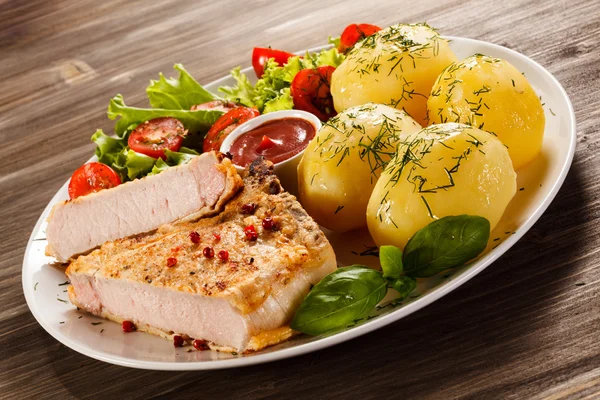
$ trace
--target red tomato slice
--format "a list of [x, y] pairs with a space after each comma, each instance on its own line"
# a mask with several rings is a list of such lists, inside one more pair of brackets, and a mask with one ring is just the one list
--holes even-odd
[[225, 112], [225, 113], [239, 106], [236, 103], [228, 101], [222, 100], [216, 100], [209, 102], [192, 106], [190, 111], [205, 110], [216, 110]]
[[69, 183], [68, 192], [71, 199], [74, 199], [95, 192], [117, 186], [121, 184], [121, 180], [118, 174], [113, 169], [106, 165], [98, 162], [91, 162], [80, 167], [74, 172]]
[[222, 143], [225, 139], [236, 127], [249, 120], [260, 115], [260, 113], [257, 109], [248, 107], [237, 107], [220, 117], [210, 129], [205, 138], [203, 144], [203, 151], [206, 152], [214, 150], [219, 151]]
[[129, 147], [136, 152], [155, 158], [159, 158], [166, 159], [165, 150], [178, 151], [182, 144], [184, 137], [187, 133], [183, 125], [179, 120], [169, 117], [159, 117], [151, 120], [137, 126], [131, 133], [128, 140]]
[[253, 49], [252, 58], [252, 64], [257, 77], [261, 78], [264, 72], [264, 67], [267, 62], [269, 58], [273, 58], [279, 65], [283, 65], [287, 62], [289, 58], [295, 56], [295, 54], [289, 53], [284, 51], [267, 48], [259, 48], [257, 47]]
[[293, 98], [294, 108], [309, 112], [317, 116], [320, 120], [325, 121], [336, 115], [330, 90], [331, 75], [335, 69], [333, 66], [322, 66], [315, 69], [304, 69], [297, 73], [292, 82], [291, 87], [291, 94]]
[[340, 38], [340, 44], [338, 48], [338, 52], [345, 53], [352, 47], [360, 40], [373, 34], [376, 32], [381, 30], [381, 28], [377, 26], [369, 24], [351, 24], [346, 27], [343, 32]]

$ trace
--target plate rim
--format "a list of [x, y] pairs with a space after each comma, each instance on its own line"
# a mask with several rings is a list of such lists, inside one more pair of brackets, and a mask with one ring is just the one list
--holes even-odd
[[[44, 320], [34, 305], [33, 294], [33, 277], [26, 274], [27, 263], [36, 234], [39, 230], [49, 209], [56, 201], [65, 183], [55, 194], [46, 206], [37, 221], [29, 237], [24, 255], [21, 273], [22, 287], [28, 308], [42, 328], [59, 342], [83, 355], [108, 363], [137, 369], [175, 371], [209, 370], [231, 368], [260, 364], [294, 357], [324, 349], [367, 334], [399, 320], [425, 307], [455, 290], [481, 272], [505, 253], [524, 236], [539, 219], [553, 201], [564, 182], [574, 159], [577, 139], [576, 116], [569, 96], [557, 78], [541, 65], [529, 57], [514, 50], [491, 42], [455, 36], [442, 36], [448, 40], [465, 42], [472, 45], [481, 44], [508, 53], [517, 58], [523, 58], [548, 79], [558, 89], [561, 96], [566, 102], [569, 122], [569, 146], [567, 156], [556, 179], [547, 195], [521, 225], [515, 234], [510, 236], [499, 245], [477, 261], [477, 265], [467, 269], [456, 278], [436, 288], [430, 293], [414, 301], [364, 324], [346, 330], [317, 340], [267, 353], [216, 360], [204, 361], [159, 361], [137, 360], [117, 355], [107, 354], [84, 345], [64, 335]], [[305, 51], [313, 52], [331, 47], [331, 44], [311, 48]], [[230, 77], [227, 75], [203, 86], [216, 85]], [[304, 54], [304, 50], [295, 54]]]

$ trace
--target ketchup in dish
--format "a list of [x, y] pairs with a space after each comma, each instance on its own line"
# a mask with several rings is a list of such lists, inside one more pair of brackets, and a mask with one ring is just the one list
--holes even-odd
[[291, 158], [304, 150], [316, 134], [314, 125], [304, 119], [298, 118], [284, 118], [280, 119], [268, 121], [242, 135], [233, 142], [230, 149], [235, 164], [242, 167], [246, 167], [259, 156], [263, 156], [268, 160], [276, 164]]

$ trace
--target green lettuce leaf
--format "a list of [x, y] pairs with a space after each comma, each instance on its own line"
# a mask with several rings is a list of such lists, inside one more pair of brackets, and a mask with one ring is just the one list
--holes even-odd
[[265, 103], [263, 112], [266, 113], [282, 110], [288, 110], [293, 109], [293, 99], [291, 96], [289, 88], [284, 88], [278, 96], [270, 100]]
[[114, 120], [118, 118], [114, 130], [117, 136], [121, 138], [125, 137], [127, 133], [143, 122], [160, 117], [173, 117], [181, 121], [185, 128], [192, 134], [198, 133], [202, 134], [207, 132], [210, 128], [223, 113], [222, 111], [214, 110], [203, 110], [191, 111], [187, 110], [151, 109], [145, 109], [126, 106], [122, 95], [119, 94], [111, 99], [107, 112], [109, 119]]
[[[196, 152], [191, 153], [185, 152], [174, 152], [167, 149], [165, 153], [167, 157], [165, 162], [170, 166], [174, 166], [188, 163], [188, 162], [199, 154]], [[188, 150], [190, 149], [183, 148], [179, 150], [185, 149]]]
[[282, 67], [283, 73], [283, 80], [288, 83], [291, 84], [291, 83], [298, 72], [303, 69], [306, 68], [303, 62], [303, 58], [299, 56], [289, 58], [287, 63]]
[[189, 110], [192, 106], [208, 102], [218, 98], [205, 89], [186, 71], [182, 64], [175, 64], [174, 67], [179, 73], [179, 78], [167, 78], [160, 72], [158, 80], [151, 80], [149, 85], [146, 90], [149, 101], [152, 108], [176, 110]]
[[149, 175], [154, 175], [158, 174], [162, 172], [170, 167], [165, 161], [161, 159], [157, 159], [152, 169], [148, 174]]
[[[193, 149], [185, 147], [182, 146], [179, 150], [179, 153], [190, 154], [194, 155], [198, 155], [201, 154], [197, 151]], [[166, 151], [173, 153], [178, 153], [176, 152], [172, 152], [169, 150]]]
[[143, 176], [156, 174], [172, 166], [184, 164], [200, 154], [196, 151], [186, 147], [181, 147], [178, 153], [169, 150], [165, 150], [166, 160], [157, 159], [135, 152], [127, 147], [127, 139], [108, 136], [101, 130], [97, 130], [92, 136], [92, 140], [96, 145], [96, 155], [101, 163], [103, 163], [114, 169], [120, 176], [123, 182], [143, 177]]
[[192, 159], [198, 155], [199, 153], [191, 149], [185, 147], [181, 147], [179, 152], [174, 152], [169, 150], [165, 150], [166, 157], [166, 161], [161, 159], [157, 159], [154, 165], [148, 175], [155, 175], [167, 169], [172, 166], [175, 166], [188, 163]]
[[236, 86], [230, 87], [225, 86], [218, 89], [221, 92], [225, 94], [225, 98], [231, 101], [239, 103], [249, 107], [255, 106], [253, 99], [254, 95], [254, 88], [246, 75], [240, 72], [240, 67], [236, 67], [231, 72], [232, 77], [236, 80], [237, 84]]
[[260, 112], [265, 113], [293, 108], [293, 103], [289, 90], [291, 83], [298, 72], [303, 69], [329, 65], [337, 68], [346, 57], [334, 48], [310, 55], [308, 52], [304, 57], [296, 56], [290, 57], [285, 65], [280, 66], [273, 59], [269, 59], [265, 65], [264, 74], [253, 87], [247, 76], [241, 72], [239, 67], [232, 70], [231, 74], [237, 84], [232, 87], [222, 87], [218, 89], [227, 100], [239, 102], [249, 107], [256, 107]]
[[[198, 155], [197, 151], [183, 147], [177, 152], [172, 151], [165, 149], [166, 159], [167, 160], [157, 159], [141, 154], [129, 149], [122, 152], [125, 156], [124, 158], [120, 158], [120, 162], [124, 162], [124, 166], [127, 172], [127, 177], [131, 180], [145, 176], [159, 173], [170, 167], [185, 164]], [[122, 169], [122, 166], [118, 165], [119, 169]]]
[[328, 43], [332, 44], [336, 49], [339, 48], [340, 44], [340, 37], [335, 37], [329, 36], [328, 39]]
[[318, 54], [316, 58], [316, 67], [320, 66], [329, 65], [337, 68], [340, 64], [344, 61], [345, 57], [342, 53], [340, 53], [334, 48], [327, 50], [325, 50]]
[[127, 139], [125, 138], [112, 137], [107, 135], [100, 128], [92, 135], [91, 139], [96, 145], [95, 153], [101, 163], [111, 166], [116, 162], [119, 155], [123, 149], [127, 147]]
[[140, 178], [148, 174], [152, 169], [156, 163], [157, 159], [148, 156], [134, 151], [130, 149], [127, 149], [125, 155], [125, 166], [127, 170], [127, 174], [128, 178], [132, 180], [138, 178]]

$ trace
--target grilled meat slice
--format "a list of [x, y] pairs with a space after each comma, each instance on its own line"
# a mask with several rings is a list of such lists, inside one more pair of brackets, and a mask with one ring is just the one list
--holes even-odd
[[244, 189], [217, 216], [196, 221], [163, 226], [154, 233], [107, 243], [86, 256], [81, 256], [68, 267], [67, 274], [72, 284], [69, 289], [70, 300], [77, 306], [93, 314], [117, 321], [132, 320], [140, 330], [167, 337], [176, 334], [208, 341], [211, 348], [240, 352], [259, 349], [287, 339], [292, 333], [287, 325], [311, 287], [336, 268], [335, 254], [325, 235], [292, 195], [283, 191], [269, 163], [255, 162], [249, 168], [249, 176], [244, 179]]
[[242, 186], [242, 182], [230, 160], [219, 153], [211, 152], [196, 157], [186, 164], [170, 168], [157, 175], [150, 176], [58, 204], [54, 206], [48, 219], [47, 235], [48, 245], [46, 253], [62, 262], [88, 251], [106, 242], [154, 230], [166, 223], [170, 223], [183, 218], [196, 219], [206, 215], [212, 215], [223, 209], [224, 204], [236, 194]]

